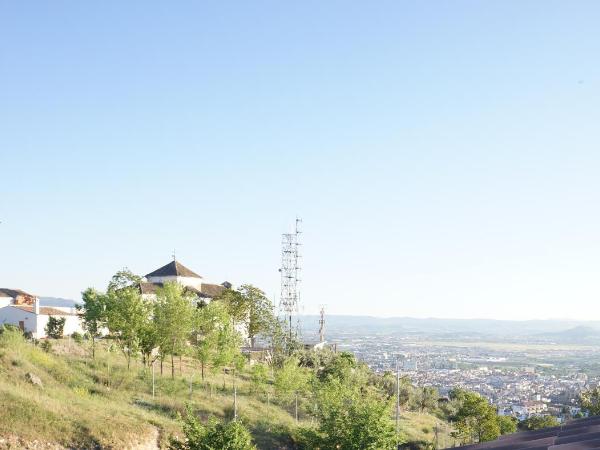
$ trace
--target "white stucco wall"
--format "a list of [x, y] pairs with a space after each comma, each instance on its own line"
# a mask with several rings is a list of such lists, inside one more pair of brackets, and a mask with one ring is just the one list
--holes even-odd
[[7, 306], [11, 304], [13, 299], [10, 297], [0, 297], [0, 308]]
[[7, 306], [0, 308], [0, 323], [5, 324], [9, 324], [19, 326], [19, 322], [24, 321], [25, 331], [33, 333], [36, 338], [35, 334], [37, 331], [36, 318], [35, 314], [26, 311], [12, 306]]
[[177, 282], [184, 286], [188, 286], [193, 287], [200, 290], [202, 282], [201, 279], [193, 277], [168, 276], [154, 276], [152, 277], [148, 277], [147, 280], [152, 283], [156, 283]]
[[[81, 322], [79, 317], [74, 315], [60, 316], [56, 315], [57, 318], [63, 317], [66, 319], [63, 332], [63, 335], [66, 336], [70, 335], [75, 332], [82, 333], [84, 332], [81, 326]], [[50, 316], [41, 314], [37, 316], [36, 331], [38, 335], [33, 337], [39, 338], [42, 337], [46, 337], [45, 328], [49, 320]]]
[[[40, 339], [46, 337], [45, 329], [50, 316], [41, 314], [38, 315], [13, 306], [0, 307], [0, 323], [4, 323], [19, 326], [19, 322], [23, 320], [25, 332], [31, 332], [34, 338]], [[76, 332], [83, 333], [80, 318], [75, 315], [55, 316], [58, 317], [65, 317], [64, 335], [66, 336]]]

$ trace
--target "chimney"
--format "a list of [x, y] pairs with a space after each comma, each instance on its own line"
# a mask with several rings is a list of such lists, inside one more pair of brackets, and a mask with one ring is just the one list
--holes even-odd
[[41, 314], [40, 313], [40, 301], [38, 297], [35, 297], [34, 302], [34, 308], [33, 306], [34, 312], [37, 315]]

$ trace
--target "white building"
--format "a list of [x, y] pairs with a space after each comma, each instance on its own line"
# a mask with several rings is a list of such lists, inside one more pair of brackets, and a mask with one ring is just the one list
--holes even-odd
[[19, 327], [22, 331], [30, 333], [33, 337], [38, 339], [46, 337], [45, 328], [49, 320], [50, 316], [57, 317], [65, 317], [65, 323], [63, 332], [65, 336], [77, 332], [82, 333], [81, 321], [75, 310], [71, 308], [57, 307], [47, 307], [41, 306], [39, 298], [20, 290], [12, 289], [0, 288], [0, 324], [9, 324]]
[[[143, 298], [151, 300], [156, 299], [156, 291], [168, 282], [176, 282], [182, 285], [188, 291], [195, 295], [200, 305], [203, 302], [207, 304], [226, 290], [232, 288], [232, 284], [226, 281], [220, 284], [207, 283], [204, 278], [191, 270], [176, 260], [174, 260], [150, 273], [146, 274], [139, 287]], [[237, 323], [235, 328], [245, 341], [248, 341], [247, 323]]]
[[189, 291], [197, 295], [198, 298], [207, 302], [220, 294], [226, 289], [233, 287], [228, 281], [221, 284], [214, 284], [205, 282], [202, 276], [197, 274], [180, 263], [175, 260], [146, 275], [145, 280], [140, 283], [140, 291], [143, 297], [149, 299], [156, 299], [156, 290], [168, 282], [176, 282], [182, 285]]

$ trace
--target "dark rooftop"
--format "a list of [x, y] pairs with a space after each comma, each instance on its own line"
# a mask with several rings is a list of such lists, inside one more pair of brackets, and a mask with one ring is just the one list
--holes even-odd
[[199, 278], [203, 278], [177, 261], [174, 260], [158, 269], [146, 275], [146, 278], [150, 277], [173, 276], [188, 277]]
[[561, 426], [533, 431], [510, 434], [502, 436], [497, 440], [464, 446], [459, 448], [465, 450], [519, 450], [523, 449], [532, 450], [581, 450], [600, 449], [600, 416], [570, 421]]
[[36, 297], [35, 296], [19, 289], [1, 288], [0, 289], [0, 296], [3, 297], [8, 297], [15, 298], [20, 295], [32, 297]]

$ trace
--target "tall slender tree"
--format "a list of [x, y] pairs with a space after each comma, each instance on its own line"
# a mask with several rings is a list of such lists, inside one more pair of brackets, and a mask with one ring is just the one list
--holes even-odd
[[90, 337], [92, 353], [92, 358], [95, 359], [96, 339], [101, 336], [102, 329], [106, 327], [107, 315], [107, 300], [106, 295], [99, 292], [92, 288], [87, 288], [82, 294], [83, 304], [78, 304], [77, 309], [82, 321], [83, 327]]
[[156, 291], [157, 298], [154, 304], [154, 314], [153, 319], [157, 335], [157, 339], [162, 351], [171, 356], [171, 375], [174, 379], [174, 356], [184, 354], [193, 329], [195, 310], [193, 303], [195, 298], [186, 291], [184, 287], [177, 283], [169, 282]]

